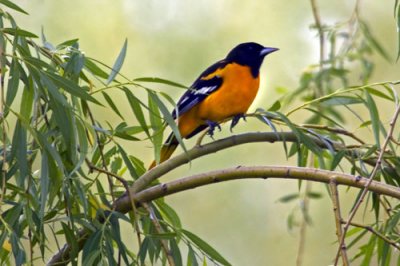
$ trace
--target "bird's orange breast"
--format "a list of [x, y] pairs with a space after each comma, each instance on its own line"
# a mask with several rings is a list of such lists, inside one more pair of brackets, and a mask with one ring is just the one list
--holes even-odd
[[246, 113], [256, 96], [259, 86], [259, 77], [255, 78], [252, 75], [248, 66], [244, 66], [234, 63], [226, 65], [223, 69], [219, 69], [213, 73], [203, 78], [204, 79], [209, 79], [216, 75], [220, 76], [223, 80], [221, 87], [217, 91], [213, 93], [200, 103], [199, 104], [197, 112], [198, 117], [203, 120], [209, 120], [217, 122], [238, 114]]
[[219, 122], [234, 115], [246, 113], [256, 96], [259, 86], [259, 77], [255, 78], [252, 75], [248, 66], [243, 66], [235, 63], [231, 63], [202, 78], [205, 80], [218, 76], [222, 78], [223, 80], [221, 87], [216, 91], [207, 96], [202, 102], [196, 105], [179, 117], [178, 124], [181, 136], [186, 137], [189, 135], [200, 126], [206, 124], [206, 119], [215, 122]]

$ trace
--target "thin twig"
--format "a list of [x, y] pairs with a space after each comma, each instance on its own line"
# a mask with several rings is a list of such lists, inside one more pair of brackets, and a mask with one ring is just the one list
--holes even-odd
[[[155, 229], [158, 234], [162, 234], [163, 232], [162, 228], [156, 216], [152, 207], [147, 203], [142, 203], [141, 205], [148, 211], [150, 218], [153, 224]], [[161, 246], [166, 256], [168, 262], [170, 266], [175, 266], [175, 263], [171, 252], [168, 246], [168, 242], [164, 239], [160, 239]]]
[[301, 223], [300, 230], [299, 244], [298, 249], [296, 263], [297, 266], [301, 266], [303, 263], [303, 259], [305, 250], [306, 236], [306, 232], [308, 221], [307, 222], [308, 217], [309, 203], [309, 199], [308, 195], [311, 190], [311, 184], [308, 180], [306, 183], [305, 193], [303, 198], [301, 201], [301, 206], [303, 214], [303, 218]]
[[[95, 128], [96, 139], [102, 163], [103, 168], [108, 172], [108, 167], [105, 158], [103, 150], [103, 143], [101, 143], [100, 138], [100, 136], [97, 130]], [[115, 199], [113, 191], [113, 182], [111, 177], [108, 173], [107, 176], [107, 178], [111, 195], [113, 202]], [[88, 112], [91, 122], [93, 126], [96, 126], [96, 123], [92, 113], [89, 107], [87, 107]]]
[[326, 126], [326, 125], [305, 124], [304, 124], [303, 123], [300, 127], [316, 129], [327, 131], [333, 133], [344, 135], [352, 138], [361, 144], [365, 144], [365, 142], [352, 133], [344, 129]]
[[[383, 234], [376, 230], [371, 226], [369, 226], [354, 222], [350, 222], [350, 225], [355, 227], [362, 228], [374, 234], [381, 239], [391, 245], [398, 250], [400, 250], [400, 244], [396, 241], [390, 239]], [[347, 222], [346, 221], [342, 221], [342, 224], [347, 224]]]
[[364, 200], [367, 193], [372, 183], [374, 178], [381, 166], [384, 154], [393, 134], [395, 125], [400, 112], [400, 105], [398, 105], [392, 118], [390, 124], [389, 131], [383, 144], [380, 149], [380, 152], [376, 163], [369, 177], [369, 179], [364, 188], [359, 198], [350, 214], [346, 223], [343, 230], [343, 234], [339, 244], [339, 248], [336, 254], [335, 261], [335, 265], [337, 264], [340, 253], [340, 248], [344, 242], [345, 236], [352, 221], [356, 213]]
[[[336, 179], [334, 177], [330, 180], [329, 185], [331, 196], [333, 206], [333, 210], [335, 215], [336, 228], [336, 232], [338, 239], [339, 243], [341, 239], [343, 234], [342, 224], [342, 220], [340, 206], [340, 202], [338, 192]], [[341, 250], [341, 255], [343, 263], [344, 266], [348, 266], [349, 262], [347, 254], [347, 248], [345, 244], [344, 242], [340, 248]]]
[[320, 15], [317, 7], [316, 0], [310, 0], [311, 4], [316, 27], [318, 31], [319, 38], [320, 52], [320, 70], [322, 70], [325, 56], [325, 46], [324, 42], [325, 42], [323, 27], [321, 21]]
[[4, 197], [6, 194], [6, 178], [8, 169], [7, 154], [7, 134], [5, 120], [5, 99], [4, 80], [4, 76], [6, 72], [4, 61], [5, 60], [4, 56], [5, 50], [4, 52], [5, 47], [1, 41], [0, 52], [0, 98], [1, 96], [0, 103], [0, 121], [2, 125], [2, 147], [3, 149], [2, 154], [3, 160], [1, 172], [2, 182], [1, 192], [0, 199], [0, 214], [1, 212], [1, 208]]
[[127, 194], [129, 198], [133, 212], [134, 212], [134, 226], [136, 233], [139, 247], [142, 243], [140, 233], [140, 228], [137, 219], [136, 215], [138, 212], [136, 211], [136, 207], [134, 202], [132, 194], [129, 190], [129, 185], [127, 181], [125, 179], [118, 175], [114, 173], [98, 167], [94, 165], [87, 159], [85, 159], [86, 163], [89, 168], [90, 173], [94, 170], [98, 172], [106, 174], [115, 178], [119, 181], [121, 182], [128, 194]]

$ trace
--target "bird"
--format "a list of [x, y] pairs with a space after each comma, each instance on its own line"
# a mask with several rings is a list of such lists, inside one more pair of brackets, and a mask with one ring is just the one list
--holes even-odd
[[[260, 68], [264, 59], [267, 55], [279, 50], [278, 48], [266, 47], [254, 42], [248, 42], [239, 44], [232, 49], [224, 59], [218, 61], [203, 71], [200, 75], [181, 97], [172, 112], [172, 116], [176, 121], [181, 137], [188, 139], [208, 128], [208, 133], [212, 138], [215, 128], [221, 129], [219, 123], [225, 119], [232, 118], [231, 129], [236, 125], [241, 118], [245, 119], [245, 114], [255, 98], [259, 88], [260, 78]], [[159, 164], [169, 159], [179, 144], [177, 138], [172, 131], [161, 148]], [[149, 170], [156, 166], [156, 161], [152, 161]]]

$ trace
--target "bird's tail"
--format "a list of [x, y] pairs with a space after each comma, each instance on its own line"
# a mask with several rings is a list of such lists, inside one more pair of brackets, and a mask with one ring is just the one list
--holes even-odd
[[[160, 152], [160, 163], [161, 163], [169, 159], [173, 153], [176, 149], [179, 144], [179, 143], [177, 139], [173, 133], [171, 133], [163, 145]], [[154, 160], [149, 167], [149, 170], [155, 167], [157, 163], [156, 162], [155, 160]]]

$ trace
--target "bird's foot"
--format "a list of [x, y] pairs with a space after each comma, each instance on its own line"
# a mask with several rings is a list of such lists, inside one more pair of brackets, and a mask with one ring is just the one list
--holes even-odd
[[220, 127], [219, 123], [209, 120], [206, 120], [206, 122], [208, 126], [208, 132], [207, 132], [210, 137], [213, 137], [215, 128], [218, 128], [220, 132], [221, 130], [221, 125]]
[[231, 133], [232, 131], [232, 130], [238, 123], [241, 118], [243, 118], [244, 121], [246, 121], [246, 117], [245, 114], [241, 113], [242, 114], [238, 114], [233, 117], [232, 120], [230, 128]]

